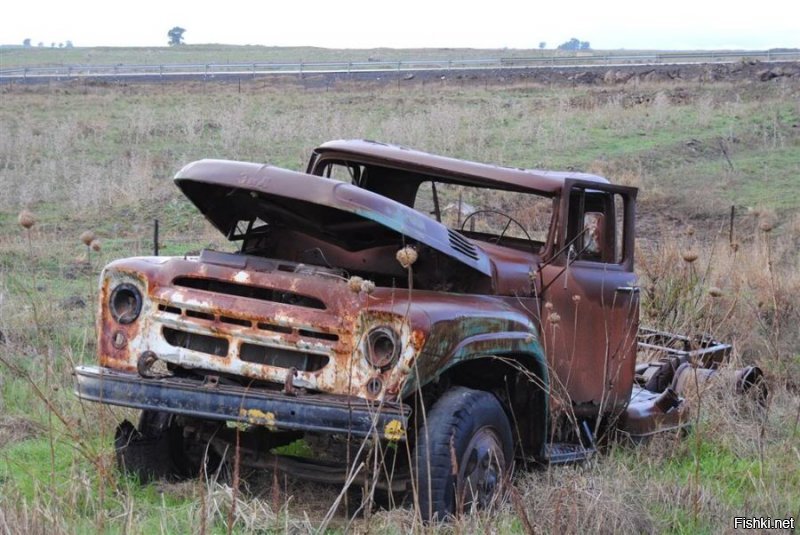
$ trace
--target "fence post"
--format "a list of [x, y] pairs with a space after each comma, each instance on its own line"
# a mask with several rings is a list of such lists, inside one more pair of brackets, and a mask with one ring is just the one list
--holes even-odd
[[153, 252], [154, 256], [159, 256], [159, 220], [154, 218], [153, 237]]

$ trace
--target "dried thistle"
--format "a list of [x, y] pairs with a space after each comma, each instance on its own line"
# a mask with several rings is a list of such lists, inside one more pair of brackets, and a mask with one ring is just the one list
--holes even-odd
[[26, 209], [24, 209], [19, 213], [18, 218], [18, 222], [21, 226], [27, 230], [33, 227], [36, 223], [36, 219], [33, 213]]
[[553, 309], [553, 305], [552, 302], [549, 301], [545, 303], [544, 307], [549, 311]]
[[768, 233], [772, 231], [774, 227], [773, 223], [769, 220], [765, 219], [760, 222], [759, 227], [760, 230], [765, 233]]
[[695, 251], [691, 250], [687, 250], [682, 253], [682, 257], [684, 261], [690, 264], [694, 262], [698, 259], [699, 256]]
[[84, 231], [80, 236], [80, 239], [85, 246], [89, 247], [96, 237], [93, 231], [89, 230], [86, 230], [88, 231]]
[[551, 324], [555, 325], [559, 323], [561, 319], [559, 314], [557, 312], [553, 312], [548, 315], [548, 320]]
[[708, 294], [712, 297], [717, 298], [723, 296], [723, 292], [719, 287], [713, 286], [708, 289]]
[[531, 268], [529, 271], [528, 276], [531, 283], [535, 284], [537, 280], [537, 272], [535, 269]]
[[351, 291], [357, 293], [361, 291], [363, 283], [364, 283], [364, 279], [358, 276], [352, 276], [348, 281], [348, 286]]
[[101, 242], [97, 239], [93, 239], [89, 245], [92, 250], [96, 252], [100, 251], [101, 247]]
[[693, 226], [691, 225], [689, 225], [686, 230], [686, 232], [687, 236], [691, 237], [692, 236], [695, 234], [695, 230]]
[[369, 295], [373, 293], [376, 287], [375, 283], [373, 281], [369, 280], [364, 280], [361, 284], [361, 291]]
[[418, 253], [413, 247], [409, 246], [405, 246], [399, 250], [396, 254], [396, 258], [400, 264], [404, 269], [407, 269], [413, 265], [417, 261], [418, 257]]
[[730, 245], [731, 248], [733, 252], [737, 252], [739, 250], [740, 246], [741, 245], [737, 242], [732, 242]]
[[577, 305], [581, 300], [581, 296], [577, 294], [574, 294], [572, 297], [572, 301]]

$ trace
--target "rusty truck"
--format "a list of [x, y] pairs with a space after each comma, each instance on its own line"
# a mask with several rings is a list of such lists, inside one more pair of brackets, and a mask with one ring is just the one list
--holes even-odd
[[[601, 440], [621, 436], [636, 440], [685, 427], [684, 385], [717, 374], [731, 347], [706, 336], [682, 336], [639, 328], [640, 291], [633, 265], [637, 190], [591, 174], [510, 168], [467, 161], [367, 140], [330, 141], [315, 149], [304, 173], [256, 163], [204, 159], [184, 166], [174, 178], [176, 186], [231, 243], [227, 250], [203, 250], [194, 255], [133, 257], [114, 261], [101, 271], [97, 325], [99, 364], [77, 366], [75, 389], [80, 399], [142, 410], [137, 426], [126, 420], [117, 428], [115, 444], [120, 465], [145, 477], [187, 477], [224, 466], [236, 450], [236, 462], [328, 483], [357, 482], [362, 476], [393, 492], [414, 492], [424, 519], [445, 518], [469, 507], [486, 507], [499, 495], [513, 465], [575, 462], [592, 456]], [[731, 371], [739, 390], [760, 383], [761, 369], [752, 367]], [[313, 455], [291, 454], [299, 439]], [[381, 463], [364, 461], [369, 450]]]

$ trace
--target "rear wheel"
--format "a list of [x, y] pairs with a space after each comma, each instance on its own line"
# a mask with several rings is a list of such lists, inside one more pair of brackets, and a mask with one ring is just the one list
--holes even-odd
[[421, 514], [425, 520], [442, 520], [473, 508], [482, 509], [488, 508], [500, 497], [502, 487], [508, 480], [513, 457], [512, 433], [508, 418], [496, 397], [490, 393], [457, 386], [449, 390], [434, 404], [427, 416], [427, 426], [422, 426], [415, 453], [417, 476], [417, 489]]

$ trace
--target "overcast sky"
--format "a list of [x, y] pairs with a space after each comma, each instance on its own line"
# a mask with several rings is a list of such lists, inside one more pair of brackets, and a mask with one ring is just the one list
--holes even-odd
[[241, 0], [208, 3], [185, 0], [135, 0], [131, 2], [88, 0], [6, 0], [0, 11], [0, 44], [21, 44], [25, 38], [44, 43], [71, 41], [77, 46], [164, 46], [168, 29], [177, 25], [186, 29], [185, 41], [190, 44], [207, 43], [316, 46], [335, 48], [412, 47], [536, 48], [541, 40], [552, 48], [574, 36], [598, 49], [764, 49], [778, 47], [800, 47], [800, 0], [760, 0], [744, 2], [708, 0], [630, 1], [553, 0], [547, 2], [496, 0], [482, 2], [421, 0], [383, 1], [342, 0], [312, 1], [295, 0], [250, 2]]

